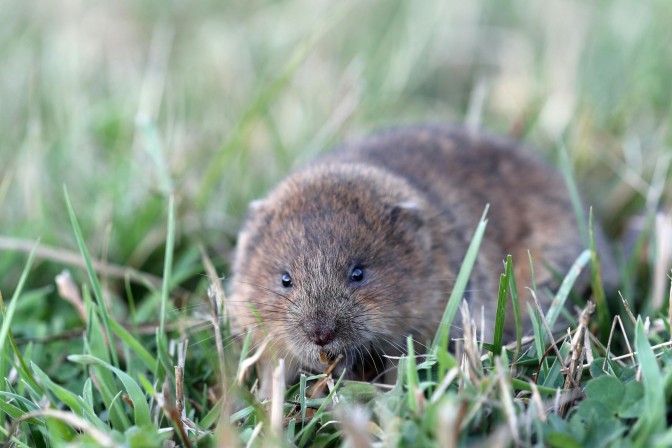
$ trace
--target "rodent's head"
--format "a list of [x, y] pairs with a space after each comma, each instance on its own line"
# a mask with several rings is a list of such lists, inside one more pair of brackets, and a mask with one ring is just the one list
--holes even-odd
[[431, 279], [431, 239], [424, 214], [422, 200], [405, 181], [372, 167], [340, 165], [324, 165], [297, 173], [283, 182], [264, 200], [253, 204], [239, 239], [233, 277], [230, 312], [238, 326], [252, 329], [258, 342], [267, 332], [271, 337], [271, 346], [280, 357], [288, 357], [308, 367], [319, 369], [325, 359], [343, 355], [345, 367], [350, 368], [374, 356], [378, 347], [399, 344], [404, 336], [423, 325], [416, 298], [428, 289], [437, 290]]

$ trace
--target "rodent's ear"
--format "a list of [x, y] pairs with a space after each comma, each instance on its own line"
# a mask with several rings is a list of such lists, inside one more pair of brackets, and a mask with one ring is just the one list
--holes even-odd
[[247, 213], [246, 218], [249, 222], [256, 215], [262, 211], [266, 206], [266, 199], [257, 199], [250, 202]]
[[393, 206], [389, 215], [390, 223], [397, 226], [400, 222], [404, 225], [410, 226], [416, 229], [422, 227], [424, 224], [424, 220], [421, 207], [416, 202], [410, 201], [404, 201]]
[[266, 202], [266, 200], [264, 199], [258, 199], [250, 202], [249, 207], [249, 209], [254, 211], [258, 210], [263, 207]]

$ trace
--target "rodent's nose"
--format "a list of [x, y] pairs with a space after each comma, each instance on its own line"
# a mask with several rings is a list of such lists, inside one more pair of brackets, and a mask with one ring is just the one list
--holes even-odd
[[334, 340], [336, 335], [335, 322], [313, 321], [306, 324], [305, 332], [310, 341], [319, 346], [325, 346]]

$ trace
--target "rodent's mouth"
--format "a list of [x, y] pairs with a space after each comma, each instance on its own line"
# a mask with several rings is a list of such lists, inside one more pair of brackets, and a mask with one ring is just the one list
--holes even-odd
[[365, 381], [371, 381], [383, 374], [385, 364], [384, 359], [372, 346], [366, 346], [362, 345], [345, 350], [332, 350], [321, 348], [315, 350], [315, 353], [307, 357], [315, 362], [309, 362], [309, 369], [318, 372], [331, 372], [334, 376], [339, 377], [346, 371], [344, 378], [348, 380]]

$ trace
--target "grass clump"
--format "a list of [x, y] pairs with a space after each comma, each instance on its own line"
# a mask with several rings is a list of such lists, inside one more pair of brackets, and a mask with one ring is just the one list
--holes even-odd
[[[670, 345], [670, 181], [670, 117], [672, 64], [665, 45], [671, 39], [669, 2], [623, 3], [548, 2], [543, 8], [523, 2], [428, 2], [422, 6], [403, 0], [374, 5], [348, 2], [338, 7], [306, 0], [184, 4], [149, 1], [34, 4], [9, 0], [0, 10], [0, 95], [2, 99], [0, 153], [0, 442], [16, 446], [322, 446], [388, 444], [411, 446], [669, 446], [672, 442], [667, 426], [672, 368]], [[551, 160], [559, 146], [560, 166], [578, 199], [579, 185], [592, 213], [582, 218], [586, 250], [566, 276], [551, 310], [538, 309], [534, 298], [550, 292], [515, 283], [513, 265], [530, 261], [507, 258], [501, 276], [494, 344], [484, 344], [459, 293], [452, 294], [431, 351], [420, 356], [420, 341], [407, 340], [408, 357], [400, 359], [397, 384], [388, 387], [345, 381], [327, 374], [301, 377], [298, 384], [285, 388], [278, 369], [275, 401], [262, 404], [255, 399], [252, 362], [259, 348], [230, 337], [219, 276], [230, 271], [229, 256], [247, 204], [264, 193], [291, 168], [337, 142], [381, 127], [421, 121], [464, 121], [522, 139]], [[620, 272], [618, 296], [603, 288], [594, 230], [598, 218], [614, 240]], [[485, 216], [477, 228], [454, 291], [463, 291], [485, 227]], [[594, 304], [574, 300], [571, 289], [580, 268], [590, 274]], [[518, 332], [515, 342], [502, 337], [507, 301], [512, 300]], [[559, 334], [549, 331], [560, 318], [569, 322], [570, 332]], [[463, 332], [448, 352], [450, 326], [460, 326]], [[515, 308], [521, 297], [527, 306], [526, 318]], [[532, 321], [533, 334], [522, 333], [527, 318]]]

